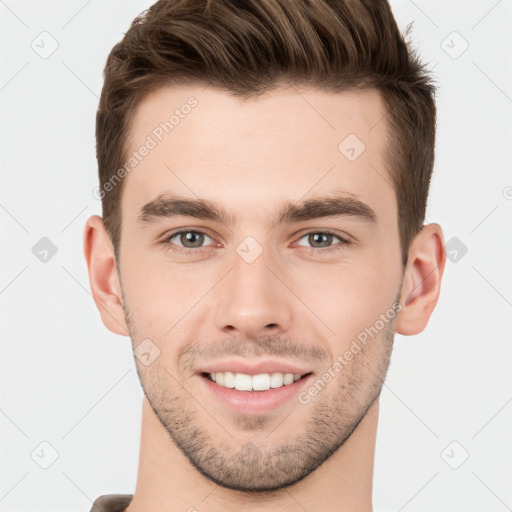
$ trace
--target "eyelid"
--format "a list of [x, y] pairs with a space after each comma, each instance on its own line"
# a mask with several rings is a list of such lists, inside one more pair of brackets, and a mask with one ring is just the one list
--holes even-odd
[[[300, 235], [296, 240], [297, 241], [293, 243], [297, 243], [304, 238], [312, 234], [319, 234], [331, 236], [336, 237], [342, 242], [349, 242], [349, 240], [348, 240], [341, 235], [336, 232], [327, 229], [325, 230], [317, 230], [309, 231]], [[316, 248], [310, 247], [307, 248], [314, 249]], [[307, 246], [300, 245], [302, 246], [300, 247], [307, 247]], [[327, 249], [329, 248], [325, 248], [323, 249]]]
[[180, 228], [173, 231], [168, 232], [162, 236], [162, 242], [164, 243], [169, 241], [169, 240], [177, 235], [184, 233], [191, 232], [207, 235], [212, 240], [216, 241], [216, 237], [212, 235], [210, 231], [206, 228], [190, 228], [186, 227], [184, 228]]
[[168, 241], [173, 238], [184, 233], [187, 233], [191, 232], [204, 235], [212, 240], [215, 240], [208, 233], [200, 231], [192, 230], [183, 230], [172, 233], [166, 237], [167, 242]]

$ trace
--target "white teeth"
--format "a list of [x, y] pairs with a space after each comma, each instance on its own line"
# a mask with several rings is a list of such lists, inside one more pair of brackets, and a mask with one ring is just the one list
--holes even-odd
[[234, 388], [235, 386], [235, 374], [231, 372], [223, 372], [224, 374], [223, 386], [230, 388]]
[[257, 374], [259, 375], [254, 375], [252, 378], [252, 389], [257, 390], [266, 390], [270, 389], [271, 381], [270, 375], [268, 374]]
[[234, 380], [234, 385], [235, 389], [239, 390], [250, 391], [252, 388], [252, 377], [249, 375], [237, 373]]
[[272, 388], [275, 388], [280, 387], [284, 385], [283, 378], [283, 374], [281, 373], [272, 373], [270, 377], [271, 385]]
[[221, 386], [229, 388], [234, 388], [241, 391], [263, 391], [272, 388], [276, 388], [291, 384], [301, 378], [301, 374], [275, 372], [270, 374], [260, 374], [252, 376], [247, 374], [228, 372], [215, 372], [209, 374], [212, 380]]
[[283, 381], [285, 385], [288, 385], [294, 382], [294, 374], [290, 373], [286, 373], [284, 376]]

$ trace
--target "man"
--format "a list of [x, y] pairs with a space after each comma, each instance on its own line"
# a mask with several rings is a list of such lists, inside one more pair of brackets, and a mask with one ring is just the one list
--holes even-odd
[[371, 511], [374, 455], [380, 394], [389, 364], [395, 332], [409, 336], [423, 331], [437, 302], [445, 263], [442, 228], [436, 224], [423, 224], [434, 158], [435, 118], [434, 88], [425, 69], [407, 47], [386, 0], [318, 0], [161, 0], [139, 16], [109, 55], [97, 118], [97, 149], [103, 217], [92, 216], [85, 225], [84, 246], [93, 296], [107, 329], [131, 339], [137, 371], [144, 391], [139, 469], [135, 494], [101, 496], [91, 511], [155, 512], [160, 511]]

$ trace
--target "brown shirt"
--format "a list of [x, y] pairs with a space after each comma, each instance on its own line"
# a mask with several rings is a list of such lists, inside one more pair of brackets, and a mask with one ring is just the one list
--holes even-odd
[[123, 512], [125, 508], [129, 505], [133, 498], [133, 494], [111, 494], [107, 495], [103, 495], [98, 497], [94, 502], [90, 512]]

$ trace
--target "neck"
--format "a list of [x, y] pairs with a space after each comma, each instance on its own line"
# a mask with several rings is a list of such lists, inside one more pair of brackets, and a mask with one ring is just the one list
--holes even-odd
[[197, 511], [207, 509], [211, 512], [228, 512], [242, 510], [250, 512], [266, 509], [278, 512], [341, 510], [345, 512], [372, 512], [372, 490], [374, 462], [379, 403], [377, 399], [349, 438], [331, 457], [308, 476], [290, 487], [260, 496], [227, 489], [212, 482], [197, 470], [175, 444], [144, 397], [143, 402], [140, 454], [136, 488], [133, 499], [126, 512]]

